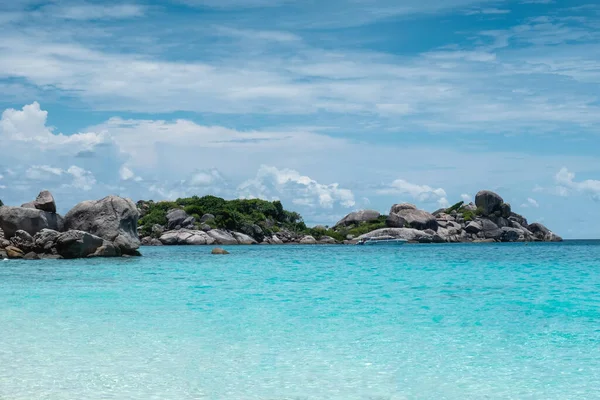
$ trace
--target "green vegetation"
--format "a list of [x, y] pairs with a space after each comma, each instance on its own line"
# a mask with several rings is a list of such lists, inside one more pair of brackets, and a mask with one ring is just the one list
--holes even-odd
[[481, 208], [477, 208], [477, 209], [473, 211], [465, 208], [466, 207], [462, 207], [457, 211], [462, 214], [465, 221], [468, 222], [472, 221], [477, 217], [483, 215], [483, 209]]
[[196, 218], [197, 223], [204, 214], [211, 214], [215, 216], [215, 220], [207, 222], [211, 227], [232, 230], [245, 233], [257, 239], [261, 239], [265, 235], [270, 235], [282, 228], [298, 233], [306, 232], [307, 228], [300, 214], [285, 210], [280, 201], [271, 202], [258, 199], [244, 200], [246, 199], [227, 200], [214, 196], [206, 196], [202, 197], [194, 196], [190, 198], [181, 198], [173, 202], [138, 202], [138, 207], [145, 210], [144, 216], [140, 219], [139, 224], [142, 228], [142, 235], [150, 235], [153, 224], [166, 225], [167, 221], [166, 215], [170, 209], [182, 209], [188, 214]]
[[457, 211], [457, 212], [463, 207], [464, 203], [464, 201], [461, 201], [446, 209], [444, 213], [449, 214], [453, 211]]
[[[355, 237], [365, 234], [378, 229], [386, 228], [386, 222], [387, 216], [383, 215], [374, 221], [364, 222], [346, 227], [338, 228], [338, 234], [345, 239], [346, 235], [352, 235]], [[337, 239], [334, 235], [328, 235], [333, 237]]]
[[4, 205], [1, 199], [0, 200], [0, 207]]

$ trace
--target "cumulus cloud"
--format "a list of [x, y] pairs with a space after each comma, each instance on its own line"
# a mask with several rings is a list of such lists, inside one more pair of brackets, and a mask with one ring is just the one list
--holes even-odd
[[96, 179], [92, 173], [80, 167], [74, 165], [65, 170], [63, 169], [47, 165], [33, 165], [26, 170], [24, 175], [28, 179], [36, 182], [36, 184], [44, 185], [43, 187], [50, 185], [54, 185], [66, 188], [73, 188], [88, 191], [92, 189], [96, 183]]
[[461, 198], [465, 203], [472, 202], [472, 196], [468, 194], [461, 194]]
[[530, 197], [529, 197], [525, 203], [521, 204], [521, 207], [524, 208], [539, 208], [539, 203], [534, 199]]
[[292, 169], [281, 169], [271, 166], [261, 165], [255, 178], [246, 181], [238, 187], [239, 196], [243, 198], [259, 198], [275, 200], [285, 198], [290, 199], [293, 204], [309, 207], [333, 208], [337, 204], [347, 208], [353, 207], [356, 203], [353, 192], [348, 189], [341, 188], [338, 183], [323, 184]]
[[555, 180], [558, 185], [557, 190], [564, 195], [567, 195], [573, 191], [586, 194], [596, 201], [600, 201], [600, 180], [593, 180], [575, 181], [576, 176], [575, 173], [571, 172], [564, 166], [555, 176]]
[[402, 179], [398, 179], [394, 181], [387, 187], [378, 190], [377, 193], [385, 195], [407, 195], [418, 201], [426, 203], [436, 203], [441, 207], [446, 207], [450, 204], [447, 199], [447, 195], [445, 190], [441, 188], [433, 188], [427, 185], [420, 185], [408, 182]]

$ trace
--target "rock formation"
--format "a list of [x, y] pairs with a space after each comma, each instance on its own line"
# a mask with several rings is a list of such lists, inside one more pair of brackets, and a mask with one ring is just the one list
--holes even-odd
[[139, 255], [138, 250], [140, 243], [137, 233], [138, 211], [133, 203], [129, 200], [114, 196], [110, 196], [98, 201], [86, 201], [75, 206], [64, 218], [56, 213], [56, 206], [52, 193], [43, 190], [34, 201], [21, 207], [0, 206], [0, 226], [2, 233], [0, 240], [0, 249], [10, 258], [38, 259], [49, 258], [114, 257], [124, 255]]
[[64, 230], [77, 230], [90, 233], [108, 241], [113, 243], [121, 255], [138, 255], [137, 251], [140, 245], [140, 242], [137, 231], [137, 223], [139, 215], [135, 204], [130, 200], [115, 196], [109, 196], [100, 200], [94, 201], [85, 201], [78, 204], [74, 207], [65, 215], [64, 226]]

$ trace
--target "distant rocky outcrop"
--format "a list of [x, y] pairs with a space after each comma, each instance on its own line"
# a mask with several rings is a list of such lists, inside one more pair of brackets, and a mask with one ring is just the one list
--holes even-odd
[[43, 191], [37, 196], [36, 200], [21, 207], [0, 206], [0, 230], [2, 234], [0, 241], [0, 249], [10, 258], [22, 258], [32, 260], [50, 258], [113, 257], [139, 254], [138, 250], [140, 243], [137, 233], [138, 210], [130, 200], [114, 196], [110, 196], [97, 201], [86, 201], [78, 204], [63, 217], [56, 213], [56, 204], [51, 192]]
[[[431, 214], [407, 203], [395, 204], [391, 209], [385, 221], [386, 228], [378, 228], [362, 234], [356, 238], [352, 238], [349, 242], [353, 244], [357, 240], [375, 236], [387, 235], [420, 243], [467, 242], [517, 242], [540, 241], [562, 241], [560, 237], [541, 224], [537, 223], [529, 224], [526, 218], [512, 211], [510, 204], [506, 203], [500, 195], [491, 191], [485, 190], [477, 193], [474, 204], [466, 204], [462, 202], [448, 208], [438, 210]], [[367, 227], [359, 224], [354, 226], [354, 230], [360, 231], [362, 226]], [[348, 232], [335, 226], [342, 233]]]
[[[417, 243], [502, 242], [549, 241], [561, 241], [561, 238], [539, 223], [529, 224], [526, 218], [512, 211], [511, 206], [497, 193], [485, 190], [476, 194], [475, 203], [465, 204], [461, 202], [451, 207], [439, 209], [432, 214], [408, 203], [394, 204], [386, 216], [374, 210], [362, 210], [351, 212], [336, 223], [332, 229], [320, 224], [311, 229], [301, 225], [286, 224], [286, 218], [267, 217], [262, 221], [248, 221], [243, 218], [253, 218], [257, 214], [265, 212], [273, 204], [262, 200], [255, 203], [240, 201], [228, 201], [212, 197], [182, 199], [181, 204], [170, 202], [165, 204], [150, 202], [137, 202], [149, 213], [156, 212], [158, 217], [154, 221], [162, 219], [160, 224], [149, 223], [141, 230], [147, 233], [141, 242], [145, 245], [198, 245], [271, 244], [275, 245], [290, 244], [323, 244], [356, 243], [357, 240], [373, 236], [388, 235]], [[230, 210], [222, 206], [235, 202], [235, 207]], [[286, 211], [278, 210], [278, 215], [285, 215]], [[160, 206], [163, 210], [162, 214], [158, 210]], [[299, 216], [294, 216], [296, 223]]]

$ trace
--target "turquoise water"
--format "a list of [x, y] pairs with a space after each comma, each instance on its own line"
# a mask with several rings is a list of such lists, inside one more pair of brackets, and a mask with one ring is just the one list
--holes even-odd
[[0, 262], [0, 400], [71, 399], [394, 399], [600, 399], [600, 244], [596, 242], [569, 242], [560, 244], [448, 245], [408, 245], [396, 248], [283, 246], [232, 247], [230, 256], [210, 256], [210, 247], [143, 248], [143, 259], [18, 262]]

